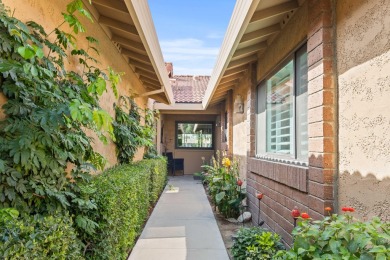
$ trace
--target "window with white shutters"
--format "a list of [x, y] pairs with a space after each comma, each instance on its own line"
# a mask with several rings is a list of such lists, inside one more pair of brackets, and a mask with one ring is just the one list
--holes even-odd
[[295, 160], [304, 161], [308, 161], [307, 106], [307, 59], [306, 44], [299, 49], [273, 73], [259, 84], [258, 88], [257, 109], [257, 131], [256, 138], [257, 156], [262, 157], [278, 156]]

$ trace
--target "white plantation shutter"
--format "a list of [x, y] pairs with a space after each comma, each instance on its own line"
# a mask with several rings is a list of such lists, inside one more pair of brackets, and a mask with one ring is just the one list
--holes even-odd
[[268, 157], [277, 154], [290, 158], [305, 162], [308, 160], [308, 122], [307, 118], [308, 114], [307, 101], [307, 75], [308, 71], [307, 64], [307, 47], [305, 44], [293, 55], [282, 68], [261, 83], [258, 88], [257, 99], [257, 110], [256, 123], [257, 127], [256, 134], [256, 155], [262, 157]]

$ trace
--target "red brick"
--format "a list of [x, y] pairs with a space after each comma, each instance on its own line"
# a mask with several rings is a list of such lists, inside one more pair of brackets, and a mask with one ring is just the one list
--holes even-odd
[[320, 168], [329, 169], [334, 169], [335, 165], [336, 165], [335, 160], [335, 154], [331, 153], [315, 153], [311, 152], [313, 153], [309, 153], [309, 166]]
[[308, 39], [307, 47], [307, 51], [309, 52], [318, 46], [323, 43], [332, 43], [334, 39], [333, 38], [333, 28], [329, 27], [325, 28], [322, 27], [317, 31], [310, 37]]
[[308, 38], [309, 38], [322, 28], [325, 27], [325, 28], [332, 27], [333, 22], [332, 11], [316, 10], [312, 11], [309, 7], [309, 19]]
[[311, 209], [308, 209], [308, 212], [307, 212], [312, 219], [315, 220], [321, 220], [323, 219], [325, 215], [319, 213]]
[[326, 214], [325, 210], [325, 207], [332, 207], [332, 201], [330, 200], [324, 200], [311, 195], [309, 195], [309, 203], [308, 207], [313, 210], [323, 215]]
[[[334, 105], [334, 92], [329, 90], [322, 90], [307, 96], [309, 97], [308, 98], [308, 108], [310, 109], [321, 106], [326, 105]], [[309, 81], [309, 85], [310, 87], [310, 83]]]
[[334, 129], [333, 123], [320, 121], [322, 122], [317, 122], [308, 124], [308, 133], [309, 137], [333, 137], [334, 135]]
[[[275, 221], [279, 226], [283, 228], [283, 230], [290, 234], [292, 234], [291, 233], [293, 229], [293, 223], [288, 220], [284, 218], [280, 215], [277, 215]], [[290, 216], [291, 220], [293, 219]]]
[[332, 200], [333, 198], [333, 185], [324, 184], [316, 183], [318, 182], [309, 181], [308, 187], [309, 189], [309, 194], [322, 199], [325, 200]]
[[301, 203], [299, 204], [307, 205], [308, 203], [308, 195], [309, 194], [305, 193], [295, 190], [293, 190], [291, 199], [293, 199], [295, 201]]
[[334, 169], [326, 169], [311, 167], [309, 167], [308, 175], [310, 180], [320, 183], [327, 184], [333, 184], [334, 179], [335, 171]]
[[308, 146], [309, 152], [326, 153], [333, 153], [335, 150], [333, 139], [333, 137], [309, 137], [309, 142]]
[[309, 67], [315, 64], [319, 61], [324, 57], [323, 51], [324, 51], [322, 44], [321, 44], [309, 52], [308, 53], [308, 58], [307, 56], [308, 61], [308, 65]]
[[334, 90], [335, 84], [334, 78], [332, 74], [328, 73], [329, 74], [323, 74], [311, 80], [309, 80], [308, 85], [308, 94], [310, 95], [314, 93], [318, 92], [324, 89]]
[[280, 225], [276, 224], [275, 223], [275, 227], [274, 231], [280, 235], [284, 241], [288, 244], [292, 244], [292, 242], [293, 242], [291, 233], [289, 233], [283, 229]]
[[[291, 212], [292, 208], [293, 210], [295, 206], [296, 207], [302, 212], [307, 212], [308, 208], [308, 206], [307, 204], [303, 204], [293, 199], [293, 197], [289, 197], [291, 198], [287, 198], [286, 201], [287, 203], [286, 208]], [[309, 197], [308, 200], [309, 202]]]
[[307, 185], [308, 175], [308, 171], [305, 167], [304, 169], [300, 169], [298, 173], [299, 173], [299, 190], [303, 192], [307, 192]]
[[329, 106], [320, 106], [308, 110], [308, 122], [311, 123], [323, 121], [334, 121], [334, 108]]

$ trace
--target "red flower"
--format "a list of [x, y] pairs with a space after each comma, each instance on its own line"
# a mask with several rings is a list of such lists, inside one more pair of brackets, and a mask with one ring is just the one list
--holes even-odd
[[300, 212], [296, 206], [295, 206], [293, 210], [291, 212], [292, 217], [294, 218], [298, 218], [300, 216]]
[[241, 187], [243, 183], [244, 182], [240, 179], [237, 180], [237, 185]]
[[262, 193], [258, 193], [256, 196], [258, 200], [261, 200], [263, 198], [263, 194]]
[[355, 209], [352, 207], [342, 207], [342, 211], [347, 212], [355, 212]]
[[329, 211], [328, 212], [332, 211], [332, 208], [330, 207], [325, 207], [325, 211]]
[[309, 213], [302, 213], [301, 216], [303, 219], [308, 219], [311, 217], [307, 214]]

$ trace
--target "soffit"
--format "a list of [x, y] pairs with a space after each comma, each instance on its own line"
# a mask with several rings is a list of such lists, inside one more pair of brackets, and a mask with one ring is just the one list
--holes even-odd
[[302, 5], [305, 0], [255, 0], [251, 1], [245, 0], [238, 0], [234, 9], [219, 55], [203, 100], [204, 107], [222, 102], [225, 98], [228, 91], [235, 88], [243, 78], [251, 63], [255, 62], [262, 53], [264, 53], [278, 34], [298, 8]]
[[92, 7], [88, 2], [88, 0], [84, 0], [85, 4], [91, 13], [98, 22], [132, 69], [135, 73], [149, 94], [146, 95], [166, 104], [174, 103], [173, 96], [161, 51], [151, 16], [147, 1], [131, 0], [92, 0]]

